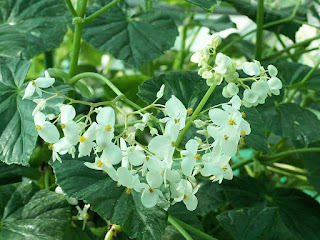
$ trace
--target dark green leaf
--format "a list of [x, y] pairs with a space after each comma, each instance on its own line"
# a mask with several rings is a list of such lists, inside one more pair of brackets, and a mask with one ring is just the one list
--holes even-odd
[[61, 42], [66, 31], [66, 24], [64, 14], [68, 11], [63, 0], [9, 0], [0, 0], [0, 53], [12, 56], [19, 57], [21, 54], [23, 58], [29, 59], [41, 53], [58, 47]]
[[244, 240], [268, 239], [272, 240], [281, 239], [292, 239], [292, 235], [287, 234], [289, 233], [287, 229], [283, 224], [279, 218], [279, 215], [276, 207], [254, 207], [250, 208], [242, 208], [244, 209], [226, 211], [221, 214], [217, 216], [217, 218], [222, 226], [226, 230], [233, 236], [235, 240]]
[[20, 182], [23, 175], [24, 174], [28, 173], [31, 169], [30, 168], [14, 165], [8, 165], [1, 162], [0, 163], [0, 185], [8, 184], [9, 183]]
[[260, 113], [263, 117], [263, 119], [270, 130], [277, 135], [284, 137], [288, 137], [295, 142], [306, 146], [313, 142], [319, 140], [320, 132], [320, 122], [316, 116], [312, 112], [307, 109], [301, 108], [298, 104], [290, 103], [285, 104], [281, 104], [276, 107], [264, 108], [259, 108], [262, 109]]
[[70, 208], [67, 202], [63, 196], [46, 190], [41, 190], [33, 183], [22, 183], [0, 186], [0, 238], [5, 239], [44, 240], [61, 240], [63, 236], [63, 231], [66, 225], [70, 220]]
[[0, 127], [0, 160], [8, 164], [16, 163], [18, 164], [27, 165], [35, 145], [37, 137], [37, 133], [34, 127], [33, 118], [31, 114], [36, 104], [30, 100], [22, 100], [21, 94], [21, 88], [24, 80], [29, 68], [30, 64], [28, 61], [21, 60], [17, 58], [0, 58], [0, 113], [2, 117], [2, 121]]
[[97, 239], [88, 229], [82, 230], [81, 227], [77, 226], [75, 227], [70, 224], [68, 228], [66, 229], [64, 233], [63, 240], [95, 240]]
[[90, 169], [84, 165], [84, 162], [93, 162], [94, 157], [85, 157], [78, 159], [73, 159], [67, 155], [62, 158], [62, 163], [57, 162], [51, 163], [55, 173], [57, 183], [69, 197], [73, 197], [84, 200], [91, 204], [92, 210], [96, 211], [101, 217], [112, 222], [120, 225], [130, 238], [137, 238], [143, 240], [151, 240], [160, 239], [167, 224], [167, 214], [159, 205], [152, 208], [145, 208], [140, 201], [141, 194], [134, 191], [127, 195], [124, 187], [118, 187], [116, 182], [102, 172]]
[[[320, 223], [320, 204], [304, 193], [296, 189], [286, 188], [274, 188], [271, 186], [265, 186], [265, 184], [253, 178], [245, 177], [240, 178], [236, 177], [232, 181], [224, 182], [221, 187], [226, 190], [225, 191], [226, 196], [233, 206], [238, 208], [243, 207], [249, 207], [266, 206], [277, 207], [277, 211], [281, 220], [293, 237], [288, 239], [317, 239], [320, 233], [320, 229], [317, 227]], [[287, 239], [288, 235], [287, 231], [283, 231], [283, 236], [279, 235], [277, 239]], [[266, 239], [276, 239], [270, 237]], [[269, 234], [273, 235], [274, 231]], [[279, 224], [275, 224], [276, 227]]]
[[[108, 11], [84, 26], [83, 31], [83, 38], [91, 45], [95, 48], [101, 51], [105, 51], [110, 53], [116, 58], [124, 61], [131, 65], [138, 67], [145, 63], [158, 57], [173, 46], [178, 33], [177, 28], [173, 20], [167, 15], [159, 11], [150, 11], [137, 14], [131, 16], [128, 12], [126, 4], [121, 4], [113, 7]], [[88, 15], [98, 10], [107, 3], [106, 1], [100, 0], [96, 0], [94, 5], [88, 7], [87, 12]]]
[[245, 139], [245, 143], [250, 147], [258, 151], [262, 151], [265, 152], [270, 153], [270, 150], [268, 148], [266, 126], [260, 114], [256, 109], [255, 107], [250, 107], [252, 108], [244, 108], [245, 116], [246, 114], [245, 120], [249, 122], [252, 131], [249, 135], [244, 138]]
[[[242, 14], [247, 16], [254, 21], [256, 21], [257, 7], [256, 5], [251, 4], [246, 1], [242, 0], [225, 0], [223, 1], [229, 3], [234, 6], [237, 11]], [[282, 19], [287, 18], [291, 15], [294, 7], [285, 8], [280, 10], [274, 10], [264, 9], [264, 23], [267, 23]], [[283, 34], [290, 38], [291, 40], [295, 41], [295, 33], [301, 25], [297, 23], [293, 22], [288, 22], [271, 28], [267, 28], [268, 30]], [[306, 6], [300, 6], [297, 13], [295, 18], [306, 22]]]
[[217, 3], [216, 0], [187, 0], [187, 2], [189, 2], [205, 9], [205, 10], [212, 11], [215, 4]]
[[200, 19], [196, 20], [200, 23], [200, 25], [210, 28], [209, 29], [217, 32], [225, 30], [231, 28], [236, 28], [236, 24], [233, 22], [232, 21], [228, 15], [224, 15], [215, 19]]

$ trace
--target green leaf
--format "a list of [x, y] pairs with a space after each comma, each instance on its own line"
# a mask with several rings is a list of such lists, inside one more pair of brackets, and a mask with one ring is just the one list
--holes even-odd
[[33, 118], [31, 114], [36, 104], [30, 100], [22, 100], [21, 93], [21, 88], [24, 80], [29, 68], [30, 64], [28, 61], [21, 60], [17, 58], [6, 58], [0, 57], [0, 113], [2, 116], [2, 122], [0, 126], [0, 160], [8, 164], [16, 163], [18, 164], [27, 165], [30, 157], [35, 146], [37, 138], [37, 132], [34, 128]]
[[[173, 20], [169, 16], [162, 12], [158, 11], [153, 11], [143, 12], [133, 15], [129, 14], [127, 5], [122, 3], [113, 7], [109, 10], [87, 24], [83, 28], [83, 39], [87, 41], [90, 45], [99, 50], [111, 53], [116, 58], [122, 60], [135, 67], [138, 67], [145, 63], [158, 57], [173, 46], [178, 33], [177, 28]], [[91, 14], [105, 5], [109, 1], [97, 0], [92, 6], [88, 6], [87, 11], [87, 15]]]
[[[240, 13], [247, 16], [254, 21], [256, 21], [257, 5], [250, 4], [246, 1], [242, 0], [223, 0], [230, 4]], [[266, 29], [268, 30], [285, 35], [291, 39], [291, 40], [295, 41], [295, 33], [301, 25], [297, 23], [293, 22], [288, 22]], [[264, 8], [264, 23], [267, 23], [282, 19], [287, 18], [292, 14], [294, 7], [285, 8], [280, 10], [271, 10]], [[306, 6], [300, 6], [298, 10], [295, 18], [302, 21], [306, 21]]]
[[96, 211], [101, 217], [111, 222], [122, 226], [123, 230], [127, 233], [130, 238], [137, 238], [143, 240], [153, 240], [160, 239], [167, 224], [167, 213], [158, 205], [152, 208], [145, 208], [140, 201], [141, 194], [132, 190], [131, 194], [127, 194], [124, 187], [118, 187], [116, 182], [100, 171], [90, 169], [84, 165], [84, 162], [93, 162], [95, 157], [85, 157], [77, 159], [72, 159], [70, 155], [63, 156], [62, 163], [56, 161], [50, 163], [53, 167], [57, 183], [69, 197], [73, 197], [84, 200], [91, 204], [92, 210]]
[[63, 240], [95, 240], [97, 239], [88, 229], [82, 230], [80, 226], [73, 226], [76, 224], [71, 225], [71, 223], [64, 233]]
[[1, 162], [0, 163], [0, 185], [2, 185], [21, 181], [21, 177], [25, 174], [31, 171], [31, 169], [30, 168], [14, 165], [8, 165]]
[[[267, 239], [274, 240], [279, 239], [291, 239], [292, 235], [284, 235], [288, 233], [287, 228], [280, 221], [278, 212], [276, 207], [254, 207], [250, 208], [242, 208], [244, 209], [226, 211], [216, 217], [218, 220], [225, 230], [226, 230], [233, 236], [235, 240], [246, 239], [246, 240]], [[274, 235], [276, 227], [278, 229]]]
[[249, 122], [251, 129], [251, 133], [247, 136], [243, 139], [245, 139], [245, 143], [250, 147], [258, 151], [262, 151], [270, 154], [270, 150], [268, 148], [267, 128], [260, 114], [256, 109], [255, 107], [250, 107], [252, 108], [244, 108], [243, 111], [244, 111], [246, 116], [245, 120]]
[[187, 2], [189, 2], [198, 6], [204, 9], [209, 11], [213, 11], [213, 6], [214, 8], [215, 4], [217, 4], [216, 0], [187, 0]]
[[236, 28], [236, 24], [232, 21], [228, 15], [223, 15], [223, 16], [213, 19], [199, 19], [197, 20], [201, 26], [204, 26], [209, 28], [209, 29], [217, 32], [225, 30], [231, 28]]
[[[293, 237], [288, 238], [291, 239], [317, 239], [320, 233], [320, 229], [317, 227], [320, 223], [320, 204], [308, 195], [296, 189], [286, 188], [273, 188], [273, 186], [266, 186], [265, 183], [261, 182], [256, 179], [248, 177], [243, 177], [239, 178], [237, 177], [230, 181], [226, 181], [220, 186], [223, 188], [227, 198], [233, 206], [238, 208], [247, 207], [260, 207], [264, 206], [277, 207], [277, 211], [280, 219]], [[288, 234], [287, 231], [283, 231], [283, 236], [279, 234], [278, 239], [287, 239]], [[279, 224], [274, 224], [274, 228]], [[274, 238], [265, 238], [268, 239], [276, 239]], [[270, 235], [274, 234], [272, 231]], [[239, 221], [238, 224], [242, 224]]]
[[61, 42], [66, 31], [66, 24], [64, 16], [67, 11], [66, 5], [63, 0], [9, 0], [0, 0], [0, 53], [7, 55], [18, 57], [22, 55], [23, 58], [29, 59], [45, 51], [48, 51], [58, 47]]
[[281, 104], [276, 107], [264, 108], [259, 108], [260, 113], [268, 128], [275, 134], [280, 136], [289, 138], [297, 144], [308, 146], [311, 143], [319, 140], [320, 132], [320, 122], [316, 116], [310, 111], [301, 107], [297, 104], [291, 103], [287, 103], [285, 104]]
[[70, 208], [67, 202], [63, 196], [43, 189], [41, 191], [35, 184], [25, 182], [21, 183], [0, 186], [0, 238], [3, 239], [46, 240], [62, 240], [65, 225], [70, 221]]

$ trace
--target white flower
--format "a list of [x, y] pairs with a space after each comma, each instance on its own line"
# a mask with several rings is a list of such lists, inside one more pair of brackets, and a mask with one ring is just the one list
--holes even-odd
[[258, 99], [255, 101], [260, 104], [264, 104], [265, 103], [265, 99], [267, 98], [269, 90], [269, 86], [267, 81], [263, 80], [258, 80], [260, 81], [253, 82], [251, 86], [252, 91], [256, 92], [258, 95]]
[[116, 170], [113, 166], [113, 165], [105, 161], [98, 157], [96, 157], [94, 163], [89, 162], [85, 162], [84, 165], [91, 169], [98, 170], [100, 170], [109, 175], [114, 181], [118, 181], [118, 175]]
[[244, 72], [245, 73], [250, 76], [259, 75], [260, 75], [260, 69], [258, 65], [254, 62], [245, 62], [244, 64], [243, 62], [242, 69]]
[[159, 99], [163, 97], [165, 86], [166, 85], [162, 84], [159, 91], [157, 92], [156, 97]]
[[104, 146], [103, 151], [101, 155], [101, 157], [102, 161], [108, 163], [112, 165], [115, 165], [121, 162], [122, 158], [122, 152], [120, 148], [118, 146], [111, 142], [108, 143], [108, 144]]
[[25, 91], [24, 95], [22, 99], [28, 98], [32, 96], [36, 90], [37, 94], [41, 97], [42, 96], [42, 92], [40, 88], [47, 88], [54, 84], [55, 80], [53, 77], [52, 79], [46, 70], [45, 72], [45, 77], [40, 77], [35, 80], [30, 81], [25, 90]]
[[252, 104], [256, 103], [259, 97], [258, 93], [254, 90], [252, 89], [246, 89], [243, 94], [243, 100], [251, 104]]
[[280, 79], [276, 77], [271, 77], [268, 81], [269, 88], [272, 94], [277, 95], [281, 94], [280, 93], [280, 89], [282, 88], [282, 83]]
[[60, 119], [61, 124], [61, 128], [66, 138], [72, 145], [76, 145], [78, 141], [79, 137], [79, 128], [76, 122], [74, 121], [73, 120], [76, 115], [76, 112], [73, 106], [69, 105], [64, 105], [60, 108], [61, 112]]
[[275, 76], [279, 73], [278, 72], [277, 68], [273, 65], [268, 65], [268, 71], [270, 76], [273, 77], [277, 77]]
[[232, 107], [238, 110], [240, 109], [241, 105], [241, 100], [239, 96], [237, 95], [236, 95], [232, 97], [228, 103], [232, 105]]
[[130, 194], [131, 190], [131, 189], [135, 189], [135, 191], [140, 192], [144, 185], [140, 183], [138, 175], [133, 176], [132, 173], [132, 171], [130, 171], [126, 168], [122, 167], [119, 167], [117, 170], [118, 179], [118, 183], [123, 186], [127, 188], [126, 192], [128, 193], [126, 194]]
[[96, 120], [98, 124], [97, 123], [96, 132], [96, 139], [97, 145], [103, 148], [110, 143], [114, 136], [115, 113], [111, 107], [105, 107], [101, 109], [97, 115]]
[[89, 214], [87, 212], [90, 207], [90, 204], [85, 204], [84, 208], [82, 209], [78, 206], [76, 206], [76, 208], [78, 211], [78, 212], [77, 216], [76, 216], [78, 220], [82, 220], [83, 222], [83, 227], [82, 229], [84, 230], [86, 223], [89, 218]]
[[233, 82], [229, 82], [227, 86], [227, 89], [230, 95], [233, 96], [238, 94], [239, 90], [238, 86]]
[[177, 192], [181, 193], [179, 194], [181, 195], [173, 199], [177, 202], [183, 201], [189, 211], [191, 211], [195, 210], [198, 204], [198, 200], [195, 195], [196, 191], [197, 193], [198, 188], [194, 189], [192, 187], [191, 183], [188, 181], [184, 179], [183, 178], [179, 184], [178, 184], [177, 188]]
[[46, 116], [41, 112], [37, 112], [34, 117], [35, 127], [35, 128], [38, 132], [39, 136], [46, 142], [51, 143], [55, 143], [59, 140], [60, 136], [59, 132], [55, 125], [54, 125], [50, 122], [46, 121]]
[[46, 100], [41, 98], [39, 99], [34, 99], [33, 102], [35, 102], [37, 105], [34, 110], [33, 109], [32, 116], [33, 116], [38, 112], [43, 110], [45, 108], [46, 104]]
[[86, 156], [90, 155], [91, 152], [93, 147], [97, 146], [96, 145], [93, 141], [95, 140], [96, 136], [96, 129], [97, 123], [93, 122], [92, 124], [83, 135], [79, 137], [79, 155], [78, 157]]
[[180, 127], [179, 129], [181, 129], [185, 126], [185, 122], [187, 114], [187, 111], [185, 107], [180, 100], [173, 95], [172, 95], [170, 99], [166, 102], [165, 107], [165, 109], [169, 117], [169, 120], [167, 124], [171, 123], [169, 122], [178, 123]]
[[186, 150], [181, 151], [181, 155], [183, 155], [182, 161], [181, 164], [182, 172], [187, 176], [191, 176], [196, 160], [200, 160], [201, 158], [199, 154], [197, 154], [198, 146], [197, 140], [191, 139], [186, 143]]
[[59, 140], [59, 141], [55, 143], [50, 147], [52, 150], [52, 159], [53, 161], [58, 160], [60, 162], [61, 162], [61, 158], [60, 158], [59, 154], [63, 155], [67, 153], [68, 151], [72, 146], [68, 140], [64, 137]]
[[146, 175], [146, 179], [148, 184], [143, 184], [145, 189], [142, 193], [141, 197], [141, 201], [144, 206], [148, 208], [154, 207], [158, 202], [159, 198], [159, 197], [163, 196], [162, 192], [156, 188], [160, 188], [163, 182], [163, 179], [159, 171], [151, 170]]
[[215, 72], [216, 72], [223, 75], [227, 74], [231, 69], [232, 67], [232, 62], [231, 58], [227, 56], [222, 53], [218, 53], [216, 56], [216, 58], [215, 62], [217, 66], [214, 68]]

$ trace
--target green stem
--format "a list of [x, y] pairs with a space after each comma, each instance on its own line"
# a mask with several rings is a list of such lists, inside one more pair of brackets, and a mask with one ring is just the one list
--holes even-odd
[[44, 175], [44, 185], [46, 190], [50, 190], [50, 168], [48, 167], [46, 167]]
[[185, 127], [183, 128], [178, 137], [175, 144], [176, 147], [179, 147], [180, 144], [188, 130], [191, 126], [196, 117], [197, 117], [208, 100], [214, 90], [216, 86], [217, 85], [212, 85], [207, 91], [206, 93], [193, 113], [186, 123]]
[[185, 48], [186, 40], [187, 30], [187, 26], [181, 26], [181, 49], [180, 49], [178, 57], [174, 64], [173, 69], [180, 70], [182, 69], [185, 57]]
[[193, 240], [192, 238], [181, 225], [177, 222], [175, 218], [171, 216], [168, 217], [168, 222], [177, 229], [186, 240]]
[[103, 76], [97, 73], [89, 72], [86, 72], [78, 74], [70, 79], [69, 83], [70, 85], [74, 85], [75, 83], [81, 79], [86, 78], [93, 78], [98, 79], [105, 83], [117, 96], [123, 95], [121, 91], [109, 80]]
[[[276, 37], [282, 46], [284, 50], [285, 49], [287, 48], [287, 47], [283, 41], [282, 40], [280, 34], [276, 34]], [[290, 51], [285, 52], [287, 53], [287, 56], [293, 60], [293, 58], [290, 52]]]
[[312, 38], [308, 39], [307, 39], [303, 41], [293, 44], [290, 46], [281, 50], [276, 53], [269, 56], [263, 59], [263, 61], [265, 61], [273, 59], [277, 57], [281, 54], [290, 50], [291, 49], [295, 48], [308, 44], [313, 41], [320, 38], [320, 35], [318, 35]]
[[186, 54], [188, 54], [189, 53], [192, 46], [194, 42], [202, 27], [203, 26], [199, 26], [195, 33], [194, 34], [190, 42], [188, 48], [187, 46]]
[[186, 230], [198, 236], [204, 238], [202, 239], [211, 240], [217, 240], [217, 239], [197, 229], [191, 226], [176, 218], [172, 216], [170, 216], [168, 217], [172, 219], [176, 222], [182, 227]]
[[288, 103], [289, 102], [292, 100], [297, 92], [301, 87], [301, 86], [305, 84], [305, 83], [317, 69], [320, 64], [320, 61], [318, 61], [318, 62], [307, 74], [301, 81], [302, 82], [297, 83], [295, 86], [295, 88], [293, 92], [293, 93], [284, 101]]
[[258, 6], [256, 20], [257, 28], [256, 35], [255, 54], [255, 59], [260, 60], [261, 60], [263, 48], [263, 29], [264, 11], [264, 0], [258, 0]]
[[232, 170], [235, 170], [249, 163], [253, 162], [254, 159], [253, 158], [249, 158], [249, 159], [244, 160], [236, 163], [231, 166]]
[[78, 17], [78, 15], [73, 6], [70, 0], [65, 0], [67, 6], [73, 18]]
[[272, 160], [285, 157], [290, 155], [299, 153], [316, 152], [320, 152], [320, 148], [304, 148], [300, 149], [295, 149], [282, 152], [274, 155], [270, 157], [266, 157], [270, 160]]
[[303, 181], [307, 181], [307, 178], [304, 176], [296, 174], [290, 173], [286, 171], [271, 167], [267, 166], [267, 169], [273, 172], [278, 173], [283, 175], [295, 177]]
[[93, 20], [108, 10], [115, 5], [121, 1], [122, 0], [114, 0], [112, 1], [104, 7], [100, 9], [96, 12], [92, 14], [86, 18], [84, 20], [84, 24], [85, 24]]

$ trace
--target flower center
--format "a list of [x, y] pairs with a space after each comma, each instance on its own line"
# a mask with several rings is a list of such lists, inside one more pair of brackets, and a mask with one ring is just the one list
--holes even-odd
[[246, 134], [245, 130], [241, 130], [240, 133], [240, 134], [242, 137], [246, 136]]
[[174, 117], [174, 122], [177, 123], [178, 123], [179, 120], [175, 118]]
[[149, 159], [148, 155], [147, 157], [146, 155], [145, 160], [148, 161]]
[[193, 111], [192, 108], [188, 108], [187, 110], [187, 114], [190, 115], [194, 112]]
[[230, 125], [234, 125], [235, 123], [235, 121], [234, 120], [230, 118], [228, 121], [228, 122]]
[[63, 129], [65, 128], [65, 124], [62, 124], [60, 125], [62, 130]]
[[33, 80], [31, 80], [33, 86], [36, 85], [36, 82]]
[[88, 213], [84, 213], [84, 217], [87, 219], [89, 219], [89, 214]]
[[224, 135], [224, 140], [228, 140], [229, 137], [226, 135]]
[[51, 150], [53, 149], [53, 144], [49, 144], [51, 145], [48, 145], [48, 149]]
[[126, 194], [129, 194], [127, 195], [131, 194], [131, 188], [126, 188]]
[[84, 136], [79, 136], [79, 142], [82, 143], [83, 143], [85, 139]]
[[196, 160], [201, 160], [201, 158], [200, 154], [195, 154], [194, 157]]
[[222, 170], [225, 171], [228, 169], [226, 166], [221, 167]]
[[186, 199], [187, 197], [188, 196], [184, 194], [184, 197], [182, 198]]
[[175, 142], [173, 140], [171, 143], [172, 148], [173, 147], [175, 147]]
[[245, 112], [241, 112], [242, 119], [243, 118], [247, 117], [246, 116]]
[[100, 168], [101, 168], [102, 164], [102, 163], [99, 159], [96, 163], [97, 167]]
[[40, 125], [36, 125], [35, 128], [37, 130], [41, 130], [41, 126]]
[[109, 124], [105, 126], [105, 130], [107, 131], [111, 131], [112, 128]]
[[149, 192], [152, 193], [153, 193], [154, 190], [150, 187], [149, 188]]

